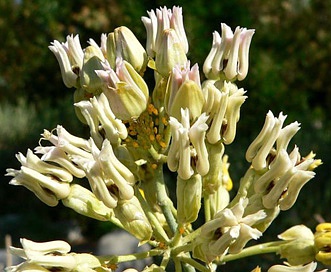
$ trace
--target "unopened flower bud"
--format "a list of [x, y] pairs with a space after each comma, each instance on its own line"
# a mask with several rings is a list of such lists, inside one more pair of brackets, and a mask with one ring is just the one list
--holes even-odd
[[190, 119], [194, 120], [200, 116], [202, 112], [202, 108], [205, 101], [203, 95], [201, 88], [200, 82], [199, 69], [197, 64], [190, 69], [190, 64], [188, 60], [185, 68], [180, 67], [177, 65], [173, 68], [168, 81], [165, 97], [165, 108], [168, 114], [180, 120], [181, 116], [181, 109], [189, 108], [190, 114]]
[[93, 94], [93, 95], [101, 93], [102, 89], [103, 83], [102, 79], [97, 75], [95, 71], [103, 69], [103, 67], [102, 62], [106, 60], [105, 59], [103, 55], [101, 50], [96, 48], [95, 46], [89, 46], [85, 49], [84, 56], [84, 57], [82, 69], [80, 73], [80, 83], [83, 88], [88, 92]]
[[85, 188], [77, 184], [73, 184], [70, 188], [70, 193], [66, 198], [62, 200], [63, 205], [67, 207], [72, 209], [78, 213], [83, 215], [89, 217], [102, 221], [106, 221], [109, 220], [113, 213], [111, 209], [104, 205], [104, 203], [96, 198], [96, 197], [92, 192]]
[[122, 224], [126, 230], [136, 237], [139, 241], [143, 242], [149, 240], [152, 234], [152, 229], [150, 224], [137, 198], [134, 196], [129, 200], [120, 200], [117, 206], [114, 210], [115, 215], [119, 220]]
[[104, 66], [105, 70], [99, 70], [95, 71], [103, 82], [103, 89], [104, 93], [108, 99], [111, 109], [117, 118], [124, 120], [137, 119], [146, 108], [149, 96], [148, 86], [144, 80], [134, 69], [131, 64], [118, 58], [115, 71], [108, 65]]
[[112, 68], [115, 69], [116, 63], [116, 58], [121, 58], [131, 64], [134, 69], [140, 74], [143, 74], [146, 68], [147, 62], [147, 54], [144, 48], [130, 29], [124, 26], [122, 26], [115, 29], [114, 32], [109, 34], [107, 40], [107, 58]]
[[213, 145], [209, 143], [206, 143], [210, 168], [208, 173], [204, 176], [203, 177], [203, 187], [204, 191], [208, 194], [212, 194], [217, 191], [220, 186], [222, 186], [222, 181], [223, 171], [221, 170], [223, 166], [222, 161], [222, 157], [224, 153], [224, 146], [222, 142], [218, 142], [218, 143]]
[[162, 76], [167, 77], [172, 70], [175, 65], [179, 65], [180, 67], [184, 67], [187, 62], [186, 54], [182, 46], [174, 29], [165, 29], [162, 34], [158, 52], [156, 52], [155, 63], [156, 71], [162, 75]]
[[280, 254], [281, 258], [286, 258], [288, 263], [293, 266], [298, 265], [309, 263], [315, 259], [314, 235], [310, 229], [303, 225], [299, 225], [292, 227], [279, 235], [277, 236], [288, 243], [281, 244], [279, 249], [278, 254]]
[[177, 201], [177, 216], [179, 224], [188, 224], [193, 222], [197, 219], [201, 206], [202, 183], [201, 179], [201, 175], [195, 174], [188, 179], [184, 180], [178, 176], [177, 179], [176, 191]]
[[182, 8], [174, 6], [172, 10], [166, 8], [166, 7], [154, 10], [147, 12], [150, 18], [142, 16], [142, 21], [145, 26], [147, 34], [147, 38], [146, 45], [148, 55], [152, 58], [161, 50], [161, 43], [163, 31], [170, 29], [174, 30], [176, 34], [180, 44], [185, 54], [188, 52], [188, 43], [183, 23]]

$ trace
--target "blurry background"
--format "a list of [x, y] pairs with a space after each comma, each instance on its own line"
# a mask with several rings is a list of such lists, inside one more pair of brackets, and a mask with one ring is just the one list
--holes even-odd
[[[190, 44], [190, 64], [199, 63], [201, 67], [211, 47], [213, 30], [220, 31], [220, 23], [224, 22], [233, 28], [239, 26], [256, 29], [250, 52], [250, 66], [248, 76], [240, 85], [246, 89], [249, 98], [243, 106], [235, 142], [227, 148], [231, 165], [230, 172], [236, 186], [249, 165], [244, 158], [246, 149], [262, 127], [267, 110], [272, 110], [276, 116], [281, 111], [288, 115], [286, 124], [298, 120], [302, 127], [291, 146], [297, 143], [303, 156], [313, 150], [325, 163], [317, 169], [317, 176], [304, 187], [295, 206], [287, 212], [281, 214], [263, 237], [264, 242], [270, 240], [290, 226], [303, 223], [312, 228], [317, 224], [316, 217], [331, 221], [330, 207], [331, 199], [330, 177], [331, 121], [331, 1], [319, 0], [291, 0], [275, 1], [253, 0], [184, 0], [180, 1], [92, 0], [67, 1], [63, 0], [0, 0], [0, 187], [0, 247], [4, 245], [4, 234], [12, 235], [14, 245], [18, 245], [19, 237], [26, 237], [33, 240], [68, 239], [68, 230], [79, 230], [70, 238], [78, 244], [91, 246], [98, 237], [112, 228], [110, 224], [96, 222], [75, 214], [61, 205], [55, 208], [47, 207], [25, 188], [9, 186], [9, 177], [4, 177], [6, 167], [18, 168], [19, 164], [14, 157], [20, 150], [24, 155], [28, 146], [32, 149], [38, 145], [39, 136], [45, 128], [49, 130], [60, 124], [73, 134], [87, 137], [87, 129], [78, 122], [73, 110], [73, 90], [67, 89], [62, 82], [59, 66], [54, 56], [47, 48], [52, 40], [65, 41], [67, 34], [78, 33], [83, 47], [87, 46], [87, 39], [92, 38], [99, 44], [101, 33], [112, 32], [115, 27], [126, 24], [145, 45], [145, 29], [140, 18], [147, 15], [146, 11], [165, 5], [169, 6], [178, 5], [183, 6], [184, 22]], [[234, 267], [231, 271], [251, 271], [254, 267], [254, 263], [263, 265], [274, 262], [271, 256], [260, 256], [256, 262], [244, 261]], [[244, 264], [244, 270], [239, 266]]]

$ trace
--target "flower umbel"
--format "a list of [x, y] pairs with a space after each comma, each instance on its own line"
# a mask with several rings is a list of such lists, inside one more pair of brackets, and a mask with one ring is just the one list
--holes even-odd
[[[316, 175], [314, 169], [322, 163], [312, 152], [302, 157], [297, 146], [290, 148], [290, 142], [300, 128], [298, 121], [285, 126], [286, 115], [282, 113], [275, 117], [269, 110], [262, 129], [246, 151], [246, 159], [250, 166], [240, 181], [230, 178], [230, 172], [235, 177], [241, 171], [233, 171], [232, 167], [240, 163], [232, 159], [226, 149], [239, 136], [237, 130], [241, 108], [247, 97], [247, 92], [234, 82], [244, 80], [248, 73], [249, 49], [254, 30], [238, 27], [233, 31], [225, 24], [221, 24], [222, 35], [215, 31], [211, 49], [203, 65], [204, 77], [200, 76], [198, 64], [191, 65], [188, 42], [181, 7], [161, 8], [147, 12], [149, 17], [141, 17], [147, 33], [145, 49], [130, 28], [121, 25], [108, 34], [102, 33], [100, 44], [89, 38], [87, 48], [82, 48], [78, 36], [68, 35], [65, 44], [55, 40], [49, 47], [58, 61], [63, 81], [68, 88], [73, 88], [75, 112], [80, 121], [87, 126], [88, 137], [74, 136], [60, 125], [50, 131], [45, 129], [37, 147], [26, 154], [18, 153], [17, 158], [21, 165], [19, 169], [7, 169], [7, 175], [12, 177], [10, 184], [23, 186], [30, 190], [43, 202], [53, 207], [60, 203], [83, 216], [113, 224], [138, 238], [137, 246], [148, 243], [150, 248], [145, 251], [124, 255], [98, 256], [82, 253], [72, 253], [69, 244], [63, 241], [39, 243], [21, 239], [22, 249], [12, 247], [10, 251], [26, 260], [21, 264], [8, 267], [6, 271], [49, 271], [95, 272], [116, 270], [119, 263], [158, 256], [153, 263], [142, 271], [169, 271], [171, 262], [176, 272], [189, 271], [215, 272], [218, 265], [260, 254], [274, 253], [287, 260], [286, 265], [274, 265], [267, 271], [315, 271], [317, 261], [327, 265], [331, 264], [330, 224], [324, 223], [317, 227], [315, 235], [304, 225], [296, 225], [279, 235], [280, 240], [263, 243], [256, 242], [281, 212], [289, 209], [294, 205], [303, 186]], [[255, 265], [254, 272], [261, 272], [261, 268]], [[232, 199], [232, 190], [238, 190]], [[154, 74], [154, 86], [150, 81]], [[132, 268], [124, 271], [138, 271]]]

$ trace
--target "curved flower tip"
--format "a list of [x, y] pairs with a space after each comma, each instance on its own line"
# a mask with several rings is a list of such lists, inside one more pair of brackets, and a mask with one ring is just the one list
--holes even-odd
[[34, 193], [41, 201], [50, 206], [56, 206], [60, 200], [68, 196], [70, 192], [70, 187], [69, 183], [73, 180], [72, 174], [66, 169], [43, 161], [29, 149], [26, 156], [20, 153], [16, 156], [22, 165], [20, 170], [8, 169], [6, 176], [12, 176], [11, 185], [20, 185], [25, 187]]
[[205, 76], [209, 79], [226, 79], [230, 81], [239, 80], [243, 80], [247, 76], [249, 63], [249, 49], [252, 37], [255, 31], [253, 29], [249, 29], [237, 27], [233, 33], [230, 27], [223, 23], [221, 24], [222, 34], [222, 38], [216, 30], [213, 34], [213, 41], [211, 50], [204, 63], [203, 68]]
[[83, 64], [83, 60], [84, 54], [79, 40], [79, 36], [68, 35], [65, 43], [61, 43], [56, 40], [53, 41], [49, 47], [49, 48], [54, 54], [60, 66], [61, 73], [64, 84], [69, 88], [73, 87], [77, 87], [77, 79]]
[[148, 55], [153, 58], [161, 49], [162, 33], [168, 29], [172, 29], [176, 35], [180, 46], [185, 55], [188, 51], [189, 46], [184, 27], [182, 11], [182, 8], [174, 6], [172, 10], [165, 7], [147, 12], [149, 17], [142, 16], [142, 21], [145, 26], [147, 34], [147, 38], [146, 45]]
[[11, 253], [17, 255], [27, 261], [15, 266], [6, 267], [6, 271], [14, 272], [33, 271], [106, 271], [111, 272], [111, 270], [105, 267], [98, 258], [90, 254], [81, 253], [83, 254], [70, 253], [71, 247], [67, 242], [58, 240], [59, 241], [41, 242], [35, 242], [25, 239], [21, 239], [22, 248], [10, 247]]
[[171, 117], [169, 122], [171, 130], [172, 140], [171, 142], [167, 160], [168, 166], [171, 171], [177, 171], [180, 178], [185, 180], [190, 178], [195, 172], [195, 170], [201, 175], [206, 175], [209, 170], [208, 154], [205, 142], [205, 135], [209, 125], [205, 124], [208, 118], [204, 112], [190, 127], [190, 117], [189, 108], [181, 109], [181, 123], [175, 118]]

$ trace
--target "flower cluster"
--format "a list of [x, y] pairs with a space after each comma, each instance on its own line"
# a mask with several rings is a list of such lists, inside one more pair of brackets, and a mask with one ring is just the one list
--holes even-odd
[[[177, 271], [187, 270], [214, 271], [216, 265], [245, 256], [263, 253], [263, 248], [245, 247], [249, 241], [259, 239], [278, 214], [292, 208], [302, 187], [315, 175], [313, 170], [322, 163], [312, 153], [302, 158], [296, 146], [288, 153], [289, 142], [300, 128], [298, 121], [283, 127], [286, 117], [281, 112], [277, 118], [269, 111], [260, 133], [247, 149], [246, 158], [250, 166], [241, 181], [236, 196], [231, 200], [229, 192], [233, 186], [225, 148], [235, 140], [241, 107], [247, 98], [245, 90], [236, 85], [235, 80], [244, 80], [248, 73], [250, 44], [255, 30], [237, 27], [234, 32], [225, 23], [221, 24], [221, 35], [215, 30], [211, 49], [200, 72], [198, 64], [192, 65], [187, 56], [189, 50], [181, 7], [165, 8], [150, 11], [142, 20], [147, 32], [146, 47], [142, 45], [130, 29], [122, 26], [107, 34], [102, 34], [100, 45], [90, 38], [87, 48], [82, 48], [78, 35], [69, 35], [64, 43], [54, 40], [49, 47], [59, 63], [63, 81], [68, 88], [74, 88], [74, 105], [78, 119], [89, 128], [90, 137], [86, 139], [73, 135], [59, 125], [52, 131], [45, 130], [35, 151], [29, 149], [25, 157], [21, 152], [16, 156], [21, 164], [20, 170], [7, 169], [7, 175], [13, 177], [9, 184], [25, 186], [47, 205], [55, 206], [60, 202], [82, 215], [102, 221], [109, 221], [131, 233], [142, 243], [150, 243], [152, 250], [127, 256], [98, 256], [70, 253], [70, 246], [62, 241], [35, 243], [25, 239], [21, 240], [23, 249], [11, 248], [13, 253], [23, 257], [27, 261], [15, 267], [9, 267], [8, 271], [34, 270], [39, 271], [108, 271], [119, 262], [159, 255], [162, 259], [161, 263], [146, 267], [145, 271], [166, 271], [170, 257]], [[301, 227], [291, 229], [279, 236], [282, 240], [271, 249], [288, 260], [288, 266], [273, 266], [269, 271], [313, 271], [316, 267], [315, 259], [330, 265], [329, 227], [322, 226], [315, 235]], [[155, 82], [154, 89], [150, 90], [144, 76], [147, 68], [154, 73]], [[164, 166], [176, 175], [168, 174], [169, 180], [165, 183]], [[176, 198], [169, 193], [168, 186], [176, 191]], [[192, 222], [196, 227], [203, 217], [205, 222], [194, 230]], [[88, 186], [83, 186], [79, 179], [87, 179]]]

